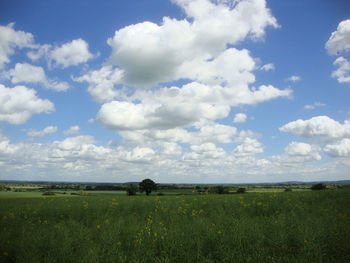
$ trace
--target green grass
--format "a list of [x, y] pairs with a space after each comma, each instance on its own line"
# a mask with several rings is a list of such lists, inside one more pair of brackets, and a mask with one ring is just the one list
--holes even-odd
[[181, 262], [349, 262], [350, 258], [350, 190], [330, 190], [321, 191], [266, 193], [249, 193], [241, 195], [195, 195], [173, 196], [80, 196], [60, 198], [52, 197], [0, 198], [0, 262]]

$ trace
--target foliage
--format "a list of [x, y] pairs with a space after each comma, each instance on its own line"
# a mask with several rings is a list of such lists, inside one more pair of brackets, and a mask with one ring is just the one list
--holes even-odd
[[129, 184], [129, 185], [126, 190], [127, 194], [127, 195], [132, 196], [132, 195], [136, 195], [137, 190], [139, 190], [136, 188], [138, 187], [133, 184]]
[[219, 194], [227, 194], [229, 191], [228, 187], [225, 187], [221, 185], [217, 186], [214, 188], [216, 193]]
[[47, 191], [42, 194], [44, 196], [52, 196], [56, 194], [53, 192]]
[[293, 190], [290, 188], [285, 188], [285, 190], [283, 191], [287, 192], [291, 192]]
[[311, 186], [311, 190], [325, 190], [326, 189], [326, 185], [321, 183], [317, 183], [319, 184], [315, 184]]
[[153, 190], [157, 190], [157, 186], [155, 182], [150, 179], [144, 179], [139, 185], [139, 189], [141, 193], [144, 192], [147, 194], [145, 195], [149, 195]]
[[238, 188], [237, 191], [237, 193], [242, 194], [246, 192], [246, 188]]
[[329, 191], [316, 191], [280, 193], [250, 193], [246, 195], [201, 195], [149, 197], [139, 196], [71, 196], [57, 197], [43, 196], [35, 198], [3, 198], [0, 203], [0, 262], [17, 262], [21, 263], [38, 262], [155, 262], [341, 262], [348, 262], [350, 247], [348, 240], [350, 233], [350, 189]]

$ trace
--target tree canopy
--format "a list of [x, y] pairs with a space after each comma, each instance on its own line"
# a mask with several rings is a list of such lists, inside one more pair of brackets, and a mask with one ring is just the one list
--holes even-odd
[[153, 190], [157, 190], [157, 184], [153, 181], [150, 179], [144, 179], [141, 183], [140, 181], [139, 188], [140, 192], [143, 193], [141, 192], [146, 192], [146, 195], [149, 195]]

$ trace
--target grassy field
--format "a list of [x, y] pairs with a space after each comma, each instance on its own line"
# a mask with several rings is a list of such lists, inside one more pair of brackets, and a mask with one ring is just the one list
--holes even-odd
[[309, 191], [272, 193], [268, 192], [225, 195], [141, 196], [107, 195], [78, 196], [62, 195], [38, 198], [38, 193], [33, 192], [31, 196], [13, 198], [2, 195], [0, 201], [0, 262], [182, 262], [350, 262], [350, 190], [328, 190], [326, 191]]

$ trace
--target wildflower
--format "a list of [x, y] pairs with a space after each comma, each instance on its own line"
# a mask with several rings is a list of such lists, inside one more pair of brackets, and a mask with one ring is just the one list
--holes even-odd
[[99, 225], [97, 225], [97, 229], [100, 229], [101, 226]]
[[121, 242], [119, 240], [116, 244], [117, 248], [119, 246], [121, 246]]

